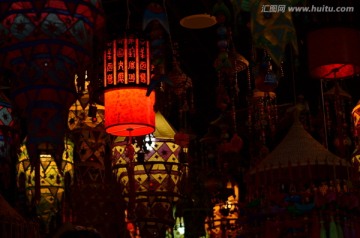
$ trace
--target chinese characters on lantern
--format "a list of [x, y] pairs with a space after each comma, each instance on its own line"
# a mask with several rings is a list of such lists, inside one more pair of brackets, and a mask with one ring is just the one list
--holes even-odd
[[150, 82], [150, 72], [151, 68], [149, 58], [150, 53], [149, 50], [149, 42], [135, 37], [131, 35], [127, 37], [115, 40], [106, 44], [106, 49], [104, 55], [104, 63], [105, 61], [104, 74], [105, 78], [104, 83], [104, 87], [119, 85], [140, 85], [147, 86]]

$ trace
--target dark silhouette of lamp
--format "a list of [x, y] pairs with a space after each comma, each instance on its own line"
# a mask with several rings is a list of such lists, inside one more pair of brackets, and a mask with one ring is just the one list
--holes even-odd
[[327, 79], [341, 79], [348, 78], [360, 73], [360, 30], [346, 27], [332, 27], [330, 28], [324, 28], [312, 31], [308, 33], [307, 41], [308, 49], [308, 58], [310, 74], [312, 78]]

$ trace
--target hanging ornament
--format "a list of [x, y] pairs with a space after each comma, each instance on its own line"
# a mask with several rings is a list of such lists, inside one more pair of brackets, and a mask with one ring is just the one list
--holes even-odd
[[[73, 156], [74, 145], [69, 139], [64, 140], [65, 148], [62, 154], [62, 161], [61, 166], [59, 169], [52, 155], [45, 152], [40, 154], [38, 171], [40, 184], [37, 184], [37, 171], [31, 168], [30, 158], [27, 150], [25, 141], [21, 144], [17, 164], [17, 175], [18, 179], [24, 174], [28, 179], [26, 184], [28, 205], [36, 207], [36, 214], [40, 219], [46, 233], [50, 233], [50, 224], [53, 220], [55, 216], [59, 216], [61, 211], [65, 213], [65, 208], [61, 207], [65, 195], [66, 183], [71, 184], [74, 173], [73, 163], [74, 165]], [[66, 180], [70, 178], [70, 182]]]
[[155, 99], [155, 92], [151, 92], [147, 96], [147, 88], [150, 84], [151, 69], [150, 58], [150, 48], [149, 41], [139, 37], [135, 34], [129, 33], [120, 38], [106, 44], [106, 49], [104, 53], [104, 88], [105, 124], [106, 132], [113, 135], [120, 136], [137, 136], [149, 134], [154, 131], [155, 123], [155, 113], [154, 109]]
[[327, 124], [327, 136], [328, 141], [333, 141], [332, 145], [329, 145], [329, 149], [339, 156], [344, 157], [350, 155], [350, 151], [352, 146], [352, 141], [350, 137], [352, 129], [351, 124], [351, 117], [347, 112], [351, 110], [351, 106], [352, 98], [349, 93], [342, 89], [338, 81], [336, 81], [334, 86], [329, 90], [324, 93], [325, 107], [326, 116]]
[[[285, 54], [286, 45], [291, 45], [296, 55], [298, 52], [298, 48], [296, 31], [292, 21], [292, 13], [289, 11], [274, 11], [270, 12], [269, 8], [272, 7], [272, 2], [268, 0], [262, 0], [258, 1], [250, 1], [251, 17], [251, 29], [254, 46], [260, 48], [266, 49], [276, 66], [280, 67], [283, 58]], [[281, 0], [283, 1], [278, 1], [276, 7], [281, 6], [285, 7], [295, 5], [299, 0]]]
[[[3, 66], [12, 73], [12, 87], [11, 97], [14, 104], [19, 110], [20, 116], [26, 121], [27, 137], [27, 147], [32, 166], [38, 166], [38, 148], [40, 144], [46, 144], [56, 150], [58, 155], [61, 155], [64, 148], [63, 140], [66, 129], [67, 110], [74, 101], [76, 96], [75, 86], [72, 80], [80, 65], [87, 65], [90, 60], [93, 48], [93, 40], [103, 27], [104, 20], [100, 1], [81, 0], [71, 1], [42, 1], [2, 1], [1, 16], [1, 23], [4, 40], [0, 46], [0, 54], [3, 60]], [[56, 155], [55, 160], [60, 169], [61, 157]]]
[[267, 51], [264, 50], [263, 59], [260, 65], [258, 66], [257, 71], [255, 75], [255, 87], [259, 90], [265, 92], [273, 92], [276, 88], [278, 85], [278, 80], [276, 75], [273, 70], [273, 67], [270, 56], [268, 55]]
[[156, 115], [156, 129], [152, 136], [145, 138], [150, 138], [146, 146], [148, 151], [141, 159], [138, 153], [143, 149], [144, 141], [137, 141], [133, 143], [127, 141], [122, 137], [117, 137], [113, 144], [112, 151], [113, 171], [121, 187], [122, 196], [127, 204], [127, 217], [128, 221], [138, 225], [141, 237], [154, 237], [154, 233], [158, 234], [158, 237], [165, 237], [166, 230], [174, 225], [173, 206], [179, 199], [181, 195], [181, 184], [183, 179], [187, 172], [187, 166], [179, 160], [180, 146], [174, 142], [175, 132], [159, 111]]

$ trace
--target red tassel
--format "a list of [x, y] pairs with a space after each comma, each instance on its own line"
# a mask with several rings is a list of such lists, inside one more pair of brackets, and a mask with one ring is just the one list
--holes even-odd
[[130, 143], [126, 145], [125, 149], [125, 153], [126, 157], [128, 157], [130, 161], [133, 161], [135, 153], [135, 150], [132, 144]]

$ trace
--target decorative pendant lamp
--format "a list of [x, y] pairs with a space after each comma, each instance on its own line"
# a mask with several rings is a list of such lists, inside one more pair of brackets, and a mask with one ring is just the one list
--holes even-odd
[[355, 129], [360, 129], [360, 100], [359, 100], [354, 108], [353, 107], [352, 114], [353, 122]]
[[2, 192], [11, 188], [11, 175], [10, 177], [11, 172], [12, 164], [10, 151], [11, 147], [14, 143], [14, 139], [15, 141], [13, 130], [15, 125], [15, 121], [12, 115], [12, 106], [9, 99], [5, 95], [0, 89], [0, 170], [2, 174], [0, 177], [0, 187], [3, 188]]
[[272, 92], [264, 92], [256, 89], [253, 91], [253, 95], [249, 102], [248, 115], [248, 128], [255, 141], [261, 142], [262, 150], [253, 152], [267, 153], [266, 148], [269, 144], [268, 142], [270, 141], [275, 132], [278, 118], [277, 106], [276, 93]]
[[72, 208], [68, 214], [63, 214], [63, 221], [70, 222], [87, 227], [92, 227], [101, 233], [107, 235], [107, 237], [116, 237], [119, 232], [119, 223], [124, 219], [121, 205], [114, 205], [118, 200], [120, 196], [116, 182], [110, 179], [111, 171], [106, 170], [107, 166], [110, 162], [107, 158], [106, 148], [110, 141], [110, 135], [105, 132], [104, 123], [104, 113], [105, 107], [91, 101], [91, 97], [87, 91], [84, 91], [82, 96], [70, 107], [69, 112], [68, 126], [71, 131], [71, 137], [74, 142], [74, 154], [77, 159], [74, 165], [74, 172], [76, 176], [76, 180], [71, 188], [71, 199], [69, 204]]
[[352, 164], [356, 167], [359, 172], [360, 170], [360, 126], [360, 99], [352, 110], [352, 114], [353, 130], [353, 134], [355, 146], [355, 150], [353, 151], [351, 160]]
[[307, 39], [308, 49], [308, 57], [310, 74], [313, 78], [326, 79], [338, 79], [351, 77], [360, 72], [360, 48], [359, 42], [360, 40], [360, 31], [356, 29], [344, 27], [332, 27], [330, 28], [325, 28], [316, 30], [309, 32]]
[[127, 141], [122, 137], [116, 137], [113, 144], [112, 151], [112, 170], [118, 182], [121, 186], [121, 192], [127, 205], [127, 211], [128, 229], [135, 231], [133, 223], [139, 227], [141, 237], [165, 237], [166, 231], [174, 226], [173, 205], [178, 201], [181, 196], [181, 186], [188, 173], [188, 168], [186, 163], [182, 163], [179, 158], [180, 146], [176, 144], [174, 139], [175, 133], [172, 127], [165, 119], [160, 112], [156, 112], [156, 129], [153, 135], [146, 136], [145, 142], [137, 137], [131, 156], [128, 150]]
[[125, 34], [123, 38], [120, 38], [106, 44], [106, 49], [104, 53], [104, 85], [105, 91], [104, 95], [105, 115], [105, 127], [107, 133], [118, 136], [138, 136], [152, 133], [155, 129], [155, 113], [153, 108], [155, 101], [155, 91], [147, 95], [147, 88], [150, 83], [151, 72], [149, 41], [141, 39], [135, 34]]
[[205, 221], [205, 227], [210, 237], [234, 237], [240, 235], [244, 232], [244, 228], [240, 224], [240, 214], [238, 203], [239, 193], [239, 189], [237, 184], [228, 181], [226, 186], [229, 193], [225, 200], [220, 200], [214, 199], [215, 203], [213, 205], [213, 214], [207, 217]]
[[326, 134], [327, 138], [329, 150], [341, 157], [344, 158], [348, 157], [351, 154], [350, 151], [353, 147], [352, 140], [350, 136], [352, 127], [350, 126], [351, 122], [351, 115], [347, 112], [351, 111], [352, 102], [352, 98], [350, 94], [341, 87], [338, 81], [336, 81], [334, 86], [330, 89], [323, 93], [325, 109], [326, 127]]
[[[74, 144], [69, 140], [65, 140], [65, 148], [62, 155], [62, 160], [61, 167], [59, 168], [53, 156], [45, 151], [41, 151], [39, 157], [40, 163], [37, 171], [31, 168], [30, 158], [25, 145], [25, 141], [21, 146], [17, 164], [18, 187], [25, 187], [27, 192], [26, 193], [28, 203], [31, 208], [34, 204], [36, 208], [36, 212], [45, 228], [44, 232], [46, 233], [50, 232], [50, 225], [58, 224], [58, 217], [66, 213], [64, 205], [65, 192], [69, 189], [66, 185], [70, 185], [74, 174], [73, 171], [73, 154]], [[39, 193], [40, 198], [37, 197]]]
[[20, 115], [26, 120], [27, 138], [27, 148], [32, 166], [36, 167], [40, 165], [38, 150], [43, 143], [57, 151], [55, 159], [60, 169], [61, 159], [61, 154], [64, 148], [64, 135], [66, 130], [67, 110], [75, 100], [76, 94], [75, 87], [72, 79], [80, 65], [85, 65], [90, 62], [94, 39], [103, 26], [103, 13], [100, 0], [65, 0], [17, 1], [3, 0], [0, 7], [2, 40], [0, 46], [0, 61], [2, 66], [11, 73], [11, 98]]

